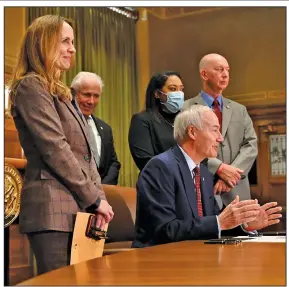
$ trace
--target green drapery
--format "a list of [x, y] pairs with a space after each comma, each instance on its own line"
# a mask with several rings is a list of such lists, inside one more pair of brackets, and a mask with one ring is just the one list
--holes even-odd
[[135, 186], [138, 174], [138, 171], [133, 161], [129, 150], [128, 139], [128, 133], [131, 116], [138, 111], [137, 82], [136, 51], [136, 23], [132, 20], [105, 7], [28, 7], [28, 23], [40, 16], [48, 14], [56, 14], [73, 20], [74, 25], [76, 56], [74, 68], [64, 74], [64, 81], [69, 86], [74, 76], [80, 71], [85, 71], [94, 72], [102, 77], [104, 84], [103, 91], [100, 102], [94, 114], [106, 122], [112, 127], [114, 137], [115, 147], [121, 166], [119, 181], [119, 185], [126, 186]]

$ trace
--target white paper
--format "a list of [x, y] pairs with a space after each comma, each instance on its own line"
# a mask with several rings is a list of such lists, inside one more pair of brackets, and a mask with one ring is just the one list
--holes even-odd
[[281, 236], [276, 235], [278, 236], [265, 236], [255, 237], [241, 236], [235, 237], [233, 238], [240, 239], [251, 238], [243, 241], [244, 242], [253, 242], [276, 243], [286, 243], [286, 236]]

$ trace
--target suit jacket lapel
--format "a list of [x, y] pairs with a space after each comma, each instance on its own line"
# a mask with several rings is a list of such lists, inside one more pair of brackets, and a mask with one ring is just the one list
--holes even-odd
[[173, 151], [174, 153], [180, 169], [180, 173], [183, 180], [184, 185], [189, 204], [191, 208], [192, 212], [195, 216], [196, 217], [198, 216], [197, 207], [196, 194], [195, 185], [193, 181], [192, 176], [185, 159], [184, 156], [178, 146], [174, 146]]
[[99, 134], [101, 139], [101, 146], [100, 161], [99, 166], [102, 166], [102, 162], [104, 159], [105, 143], [104, 130], [102, 126], [95, 116], [93, 114], [92, 117], [93, 119]]
[[80, 125], [81, 128], [86, 138], [86, 140], [89, 144], [89, 139], [87, 131], [87, 124], [84, 118], [84, 116], [82, 120], [79, 115], [75, 109], [75, 108], [71, 103], [69, 100], [65, 99], [63, 101], [64, 103], [67, 107], [77, 120]]
[[210, 207], [211, 207], [210, 202], [211, 200], [210, 195], [207, 191], [206, 183], [206, 179], [204, 175], [206, 174], [206, 171], [203, 169], [207, 168], [205, 167], [201, 164], [200, 165], [201, 184], [201, 189], [202, 203], [203, 207], [204, 215], [207, 215], [212, 214], [212, 211]]
[[202, 105], [207, 106], [206, 102], [204, 101], [200, 93], [194, 98], [193, 97], [194, 101], [194, 104], [198, 104]]
[[222, 119], [222, 136], [225, 137], [232, 114], [231, 101], [228, 99], [223, 97], [223, 102]]

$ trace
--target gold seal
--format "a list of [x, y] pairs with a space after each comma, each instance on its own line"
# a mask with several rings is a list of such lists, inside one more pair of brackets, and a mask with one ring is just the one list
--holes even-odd
[[4, 227], [6, 227], [10, 225], [18, 216], [20, 211], [20, 194], [22, 187], [22, 180], [21, 176], [18, 171], [15, 167], [5, 162], [5, 169], [4, 174], [5, 180], [5, 184], [4, 207]]

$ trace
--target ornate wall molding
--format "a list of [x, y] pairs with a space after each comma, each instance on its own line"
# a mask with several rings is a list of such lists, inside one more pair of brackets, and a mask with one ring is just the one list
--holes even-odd
[[149, 13], [162, 20], [168, 20], [172, 19], [185, 17], [190, 16], [197, 15], [210, 12], [215, 12], [221, 10], [227, 9], [229, 7], [148, 7], [147, 10]]
[[231, 95], [227, 97], [231, 99], [250, 108], [250, 107], [254, 107], [259, 108], [263, 106], [285, 105], [286, 103], [286, 94], [285, 90], [280, 90], [278, 91], [263, 91], [251, 93], [243, 94], [241, 94]]

